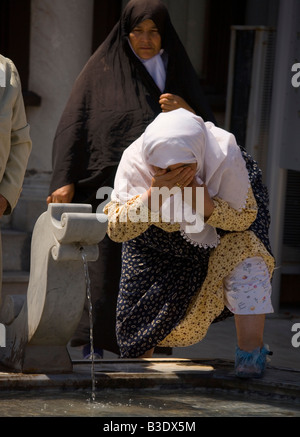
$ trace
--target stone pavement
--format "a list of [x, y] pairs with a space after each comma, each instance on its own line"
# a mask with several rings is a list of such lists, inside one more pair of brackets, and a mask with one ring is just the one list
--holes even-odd
[[[155, 355], [154, 359], [135, 360], [121, 360], [115, 355], [105, 351], [103, 360], [96, 360], [94, 365], [96, 384], [96, 389], [135, 388], [154, 388], [158, 389], [187, 388], [219, 389], [266, 396], [272, 396], [295, 401], [300, 404], [300, 312], [290, 311], [267, 317], [265, 329], [265, 341], [270, 347], [274, 354], [263, 378], [245, 380], [234, 377], [233, 366], [235, 343], [235, 330], [233, 317], [211, 326], [205, 339], [196, 345], [185, 348], [175, 348], [171, 356]], [[91, 386], [91, 363], [82, 359], [80, 349], [68, 348], [73, 361], [73, 373], [56, 375], [44, 374], [39, 375], [10, 373], [0, 372], [0, 390], [50, 389], [68, 389], [87, 388]]]

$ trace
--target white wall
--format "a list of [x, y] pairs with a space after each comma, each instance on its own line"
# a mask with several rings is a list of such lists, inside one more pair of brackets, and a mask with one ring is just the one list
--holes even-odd
[[31, 7], [31, 28], [29, 89], [41, 96], [42, 101], [40, 107], [31, 107], [27, 109], [33, 143], [33, 148], [28, 167], [29, 170], [36, 169], [42, 172], [51, 170], [51, 156], [53, 137], [62, 112], [71, 90], [72, 84], [91, 54], [93, 9], [93, 0], [32, 0]]
[[31, 127], [32, 151], [29, 161], [20, 199], [12, 217], [12, 226], [17, 229], [31, 232], [39, 215], [47, 209], [46, 201], [52, 169], [52, 151], [54, 135], [63, 110], [69, 96], [73, 83], [91, 54], [92, 48], [93, 13], [93, 0], [31, 0], [31, 25], [29, 89], [41, 96], [41, 107], [26, 107], [28, 120]]

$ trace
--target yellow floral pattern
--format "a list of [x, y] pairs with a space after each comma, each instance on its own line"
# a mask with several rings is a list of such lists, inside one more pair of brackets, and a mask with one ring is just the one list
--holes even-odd
[[[239, 211], [233, 209], [224, 201], [218, 198], [214, 199], [215, 208], [207, 223], [214, 227], [223, 229], [231, 232], [222, 237], [219, 244], [212, 252], [210, 256], [207, 276], [201, 288], [193, 298], [183, 319], [158, 346], [181, 347], [197, 343], [204, 338], [211, 323], [222, 311], [224, 307], [223, 280], [242, 260], [256, 256], [261, 256], [266, 263], [271, 277], [274, 269], [274, 259], [253, 232], [247, 230], [256, 217], [257, 211], [257, 205], [251, 188], [249, 188], [247, 200], [245, 206]], [[153, 214], [142, 201], [141, 196], [137, 195], [121, 206], [118, 202], [109, 202], [103, 211], [108, 215], [108, 234], [112, 240], [119, 242], [127, 241], [136, 237], [147, 230], [150, 225], [156, 225], [168, 233], [180, 230], [179, 224], [173, 224], [162, 222], [158, 214]]]

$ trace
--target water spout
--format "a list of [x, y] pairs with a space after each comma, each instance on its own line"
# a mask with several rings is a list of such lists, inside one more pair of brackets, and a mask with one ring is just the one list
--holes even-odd
[[[84, 276], [82, 266], [82, 258], [86, 266], [88, 261], [96, 261], [99, 255], [98, 244], [106, 234], [107, 224], [104, 220], [100, 222], [92, 211], [91, 205], [75, 204], [48, 204], [48, 210], [38, 218], [33, 231], [31, 247], [30, 275], [27, 294], [21, 296], [11, 295], [4, 301], [0, 310], [0, 323], [5, 326], [6, 347], [0, 347], [0, 364], [11, 371], [27, 373], [70, 373], [74, 369], [67, 348], [67, 344], [75, 331], [80, 320], [86, 298], [85, 289], [91, 290], [87, 286], [88, 272], [86, 267]], [[80, 251], [81, 246], [85, 251]]]

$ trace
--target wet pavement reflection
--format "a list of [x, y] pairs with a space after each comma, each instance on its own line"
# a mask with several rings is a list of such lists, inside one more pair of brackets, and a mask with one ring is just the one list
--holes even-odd
[[246, 396], [235, 393], [228, 393], [217, 390], [209, 392], [203, 389], [167, 390], [116, 390], [97, 390], [95, 401], [91, 399], [89, 391], [79, 390], [70, 392], [52, 391], [45, 393], [38, 391], [23, 392], [17, 391], [11, 391], [0, 394], [0, 417], [122, 417], [218, 417], [300, 417], [300, 404], [291, 400], [283, 402], [280, 398], [276, 399], [259, 396]]

